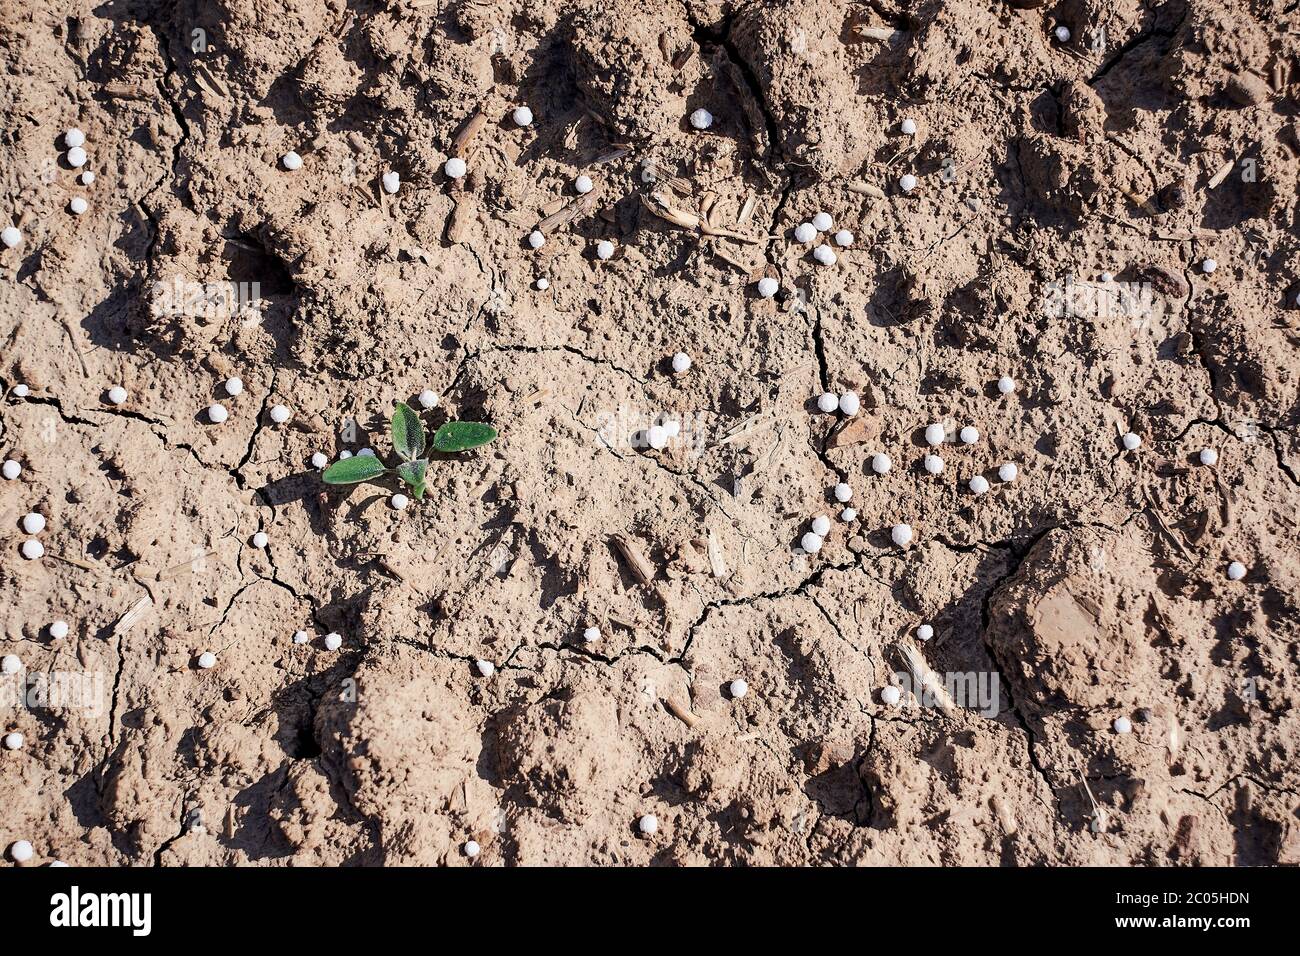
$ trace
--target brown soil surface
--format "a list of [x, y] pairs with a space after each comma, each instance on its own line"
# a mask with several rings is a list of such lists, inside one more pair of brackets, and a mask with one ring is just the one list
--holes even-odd
[[[0, 251], [0, 454], [24, 470], [0, 485], [0, 650], [23, 668], [0, 683], [67, 674], [98, 682], [97, 707], [0, 701], [0, 732], [25, 739], [0, 755], [0, 850], [30, 840], [30, 864], [1206, 864], [1300, 863], [1300, 467], [1298, 46], [1294, 2], [1200, 0], [694, 2], [418, 0], [67, 4], [14, 0], [0, 14], [0, 226], [16, 223], [23, 241]], [[424, 420], [479, 419], [501, 429], [494, 444], [433, 461], [427, 498], [394, 510], [395, 483], [326, 487], [310, 456], [371, 447], [388, 458], [387, 415], [426, 388], [443, 396]], [[909, 648], [934, 672], [994, 685], [992, 705], [930, 709], [881, 699]], [[855, 236], [826, 267], [792, 231], [821, 211]], [[258, 302], [200, 309], [185, 290], [256, 282]], [[682, 430], [661, 452], [630, 441], [662, 413]], [[62, 132], [83, 129], [92, 185], [68, 165]], [[24, 561], [22, 516], [44, 514], [44, 558]], [[940, 476], [921, 467], [929, 423], [948, 428]], [[862, 395], [855, 421], [815, 408], [825, 390]], [[818, 513], [832, 526], [816, 554], [799, 546]], [[843, 522], [831, 488], [849, 483], [857, 519]], [[613, 541], [620, 535], [650, 567], [644, 582]], [[442, 168], [455, 149], [469, 174], [453, 181]], [[902, 521], [916, 532], [906, 548], [890, 541]], [[1053, 308], [1056, 288], [1071, 289], [1071, 312]]]

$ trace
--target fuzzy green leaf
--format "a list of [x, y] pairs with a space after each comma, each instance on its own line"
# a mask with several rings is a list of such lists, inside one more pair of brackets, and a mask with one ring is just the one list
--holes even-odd
[[417, 459], [424, 453], [426, 441], [425, 431], [417, 413], [407, 405], [399, 402], [394, 411], [391, 422], [391, 432], [394, 448], [398, 455], [408, 462]]
[[377, 457], [368, 455], [358, 455], [332, 463], [321, 476], [325, 482], [331, 484], [348, 484], [371, 480], [383, 474], [388, 470]]
[[484, 423], [460, 421], [452, 421], [444, 424], [436, 432], [433, 444], [436, 450], [442, 452], [459, 452], [487, 444], [496, 438], [498, 434], [495, 428]]
[[426, 475], [428, 464], [427, 460], [420, 459], [409, 462], [403, 462], [396, 470], [399, 476], [411, 489], [416, 500], [422, 500], [425, 488]]

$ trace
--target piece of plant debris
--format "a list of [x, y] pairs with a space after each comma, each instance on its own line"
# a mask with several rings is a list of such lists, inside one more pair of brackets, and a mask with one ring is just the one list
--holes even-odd
[[[373, 480], [385, 474], [394, 473], [409, 487], [415, 500], [422, 500], [426, 488], [428, 460], [423, 457], [426, 447], [426, 433], [418, 414], [405, 403], [397, 403], [390, 426], [394, 450], [403, 461], [395, 468], [389, 468], [375, 455], [358, 455], [335, 462], [323, 474], [323, 480], [330, 484], [350, 484]], [[431, 447], [435, 452], [452, 453], [468, 450], [489, 443], [497, 437], [496, 429], [484, 423], [464, 421], [452, 421], [444, 424], [435, 432]]]

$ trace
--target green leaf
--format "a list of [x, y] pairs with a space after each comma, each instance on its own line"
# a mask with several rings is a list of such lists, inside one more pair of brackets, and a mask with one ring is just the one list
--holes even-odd
[[388, 470], [376, 456], [364, 455], [357, 455], [336, 462], [329, 466], [322, 475], [323, 480], [330, 484], [348, 484], [371, 480], [383, 474]]
[[407, 461], [418, 459], [425, 450], [426, 438], [423, 426], [416, 412], [404, 403], [398, 402], [391, 419], [391, 432], [394, 448], [398, 455]]
[[433, 444], [436, 450], [442, 452], [459, 452], [487, 444], [498, 436], [496, 429], [484, 423], [475, 422], [453, 421], [444, 424], [436, 432]]
[[418, 500], [422, 500], [425, 488], [426, 475], [428, 464], [427, 460], [419, 459], [414, 461], [401, 463], [396, 470], [401, 480], [411, 487], [414, 497]]

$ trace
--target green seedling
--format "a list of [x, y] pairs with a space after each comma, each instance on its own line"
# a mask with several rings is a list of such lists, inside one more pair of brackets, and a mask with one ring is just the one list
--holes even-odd
[[[324, 471], [323, 480], [329, 484], [351, 484], [374, 480], [385, 474], [394, 473], [409, 487], [415, 500], [422, 500], [426, 488], [428, 460], [423, 457], [426, 447], [426, 433], [418, 414], [405, 403], [398, 403], [391, 419], [391, 433], [394, 449], [402, 461], [396, 468], [387, 468], [377, 456], [356, 456], [335, 462]], [[434, 451], [452, 453], [468, 450], [491, 442], [499, 434], [492, 426], [479, 422], [453, 421], [444, 424], [435, 432], [431, 446]]]

